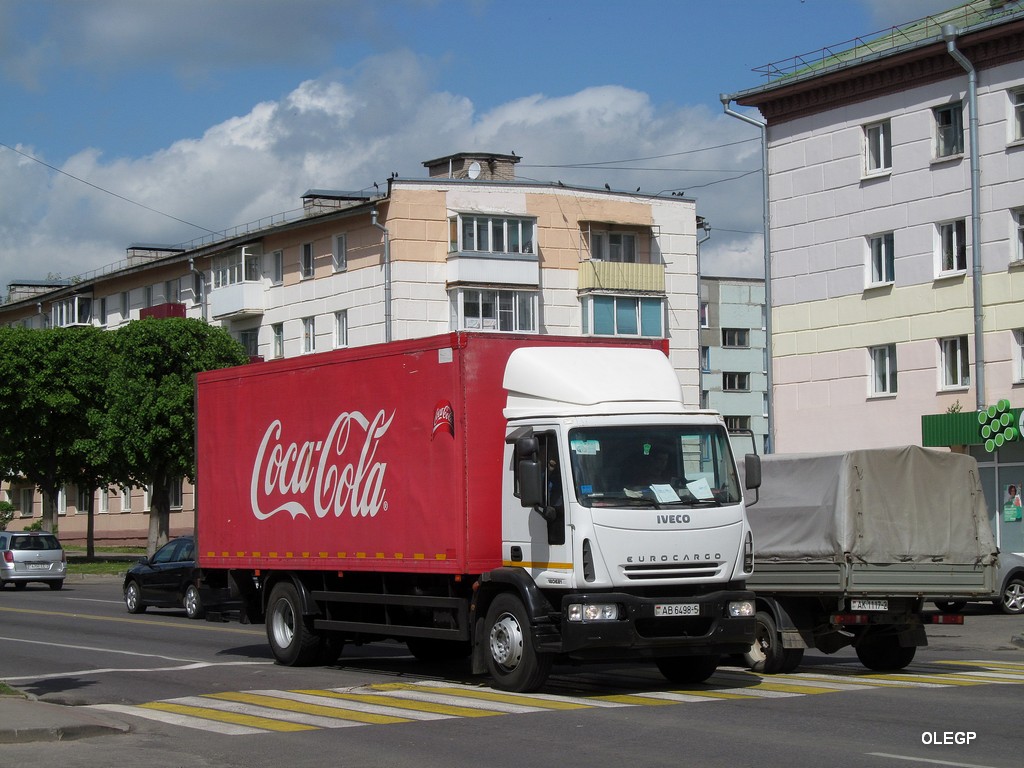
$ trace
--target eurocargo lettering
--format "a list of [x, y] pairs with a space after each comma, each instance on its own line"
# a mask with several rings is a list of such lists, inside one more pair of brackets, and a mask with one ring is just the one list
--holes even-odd
[[[197, 535], [204, 594], [211, 611], [233, 599], [244, 621], [264, 622], [274, 657], [284, 665], [334, 663], [346, 644], [397, 638], [420, 660], [467, 658], [501, 690], [528, 691], [542, 687], [555, 660], [649, 659], [673, 682], [702, 681], [712, 674], [720, 656], [749, 650], [754, 637], [754, 598], [744, 585], [752, 570], [753, 546], [728, 435], [718, 413], [685, 409], [663, 340], [619, 342], [563, 337], [458, 333], [243, 366], [199, 375], [197, 390]], [[759, 459], [749, 456], [745, 468], [749, 487], [757, 485]]]

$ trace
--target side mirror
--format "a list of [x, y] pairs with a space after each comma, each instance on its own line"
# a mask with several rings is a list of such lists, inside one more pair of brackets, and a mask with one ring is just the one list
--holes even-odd
[[517, 458], [521, 460], [530, 459], [535, 459], [539, 450], [539, 442], [537, 438], [532, 436], [518, 438], [515, 443], [515, 454]]
[[528, 507], [534, 507], [544, 503], [544, 489], [543, 476], [540, 463], [535, 460], [521, 460], [518, 465], [518, 475], [521, 506]]
[[756, 454], [746, 454], [744, 464], [745, 489], [758, 489], [761, 484], [761, 462], [760, 457]]

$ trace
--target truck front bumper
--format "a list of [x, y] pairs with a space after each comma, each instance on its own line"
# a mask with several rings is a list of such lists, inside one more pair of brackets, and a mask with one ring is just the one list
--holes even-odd
[[[706, 594], [684, 597], [644, 597], [620, 592], [567, 594], [562, 599], [559, 633], [544, 632], [540, 627], [537, 638], [539, 650], [559, 652], [578, 659], [623, 658], [651, 658], [690, 655], [734, 654], [748, 651], [754, 640], [755, 616], [731, 616], [729, 608], [730, 603], [754, 600], [754, 593], [746, 591], [720, 591]], [[614, 620], [588, 621], [570, 621], [570, 606], [617, 604], [619, 618]]]

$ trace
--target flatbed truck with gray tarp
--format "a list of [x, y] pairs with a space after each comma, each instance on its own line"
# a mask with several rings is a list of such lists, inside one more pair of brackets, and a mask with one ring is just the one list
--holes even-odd
[[756, 593], [756, 639], [744, 661], [755, 671], [774, 673], [791, 671], [800, 665], [806, 648], [830, 654], [852, 645], [861, 663], [872, 670], [900, 670], [912, 661], [918, 647], [926, 645], [925, 623], [962, 623], [963, 616], [924, 611], [925, 603], [935, 596], [951, 595], [985, 597], [994, 591], [996, 550], [975, 460], [969, 456], [911, 446], [808, 455], [769, 455], [762, 457], [760, 489], [755, 503], [748, 499], [747, 513], [754, 537], [755, 569], [746, 586]]

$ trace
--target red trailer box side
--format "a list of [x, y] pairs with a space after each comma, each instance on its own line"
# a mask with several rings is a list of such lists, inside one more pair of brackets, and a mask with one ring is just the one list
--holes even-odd
[[[502, 376], [511, 350], [524, 346], [609, 346], [608, 340], [568, 337], [454, 333], [428, 338], [343, 350], [204, 373], [199, 376], [197, 390], [197, 530], [200, 565], [205, 568], [460, 573], [479, 573], [501, 566], [501, 469], [505, 427]], [[637, 340], [629, 344], [667, 351], [664, 340]]]

